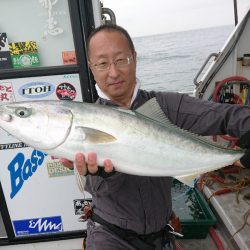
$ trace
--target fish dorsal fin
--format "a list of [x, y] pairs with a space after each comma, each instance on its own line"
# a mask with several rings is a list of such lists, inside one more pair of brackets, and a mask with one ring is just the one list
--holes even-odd
[[137, 109], [135, 111], [136, 114], [139, 114], [156, 121], [163, 124], [167, 124], [171, 123], [172, 124], [166, 116], [164, 112], [162, 110], [160, 106], [155, 97], [153, 98], [152, 98]]
[[135, 110], [135, 114], [139, 116], [141, 116], [140, 115], [157, 122], [166, 127], [174, 132], [176, 132], [181, 135], [190, 137], [199, 142], [205, 144], [209, 145], [213, 147], [233, 153], [238, 153], [243, 151], [241, 150], [236, 150], [227, 148], [217, 143], [213, 142], [206, 138], [202, 136], [198, 135], [194, 133], [181, 128], [172, 123], [166, 116], [162, 109], [161, 108], [155, 97], [154, 97], [137, 109]]

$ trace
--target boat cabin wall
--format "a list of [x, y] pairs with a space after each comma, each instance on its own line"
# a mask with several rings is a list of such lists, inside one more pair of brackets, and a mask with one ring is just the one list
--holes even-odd
[[[207, 71], [206, 71], [194, 93], [196, 97], [206, 100], [211, 100], [216, 87], [219, 83], [225, 79], [230, 78], [234, 83], [234, 76], [238, 76], [243, 77], [250, 80], [250, 47], [249, 43], [250, 39], [250, 9], [246, 14], [242, 20], [235, 28], [213, 62], [211, 64]], [[233, 85], [233, 90], [234, 94], [238, 95], [242, 95], [240, 85], [235, 82]]]

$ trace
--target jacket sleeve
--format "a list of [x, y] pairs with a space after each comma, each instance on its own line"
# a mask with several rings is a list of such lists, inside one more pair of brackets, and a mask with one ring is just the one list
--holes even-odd
[[163, 93], [159, 92], [156, 95], [157, 100], [162, 109], [171, 122], [180, 127], [200, 135], [215, 135], [230, 134], [228, 135], [239, 137], [245, 133], [250, 130], [250, 110], [249, 106], [215, 103], [211, 101], [206, 101], [195, 98], [184, 94], [167, 92]]

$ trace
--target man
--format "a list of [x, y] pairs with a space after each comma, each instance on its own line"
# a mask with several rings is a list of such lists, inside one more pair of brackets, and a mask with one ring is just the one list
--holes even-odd
[[[79, 173], [87, 176], [86, 190], [92, 194], [93, 200], [93, 218], [88, 222], [87, 239], [87, 250], [96, 249], [106, 250], [129, 249], [174, 249], [174, 243], [170, 228], [166, 226], [172, 213], [171, 194], [172, 177], [148, 177], [136, 176], [115, 172], [112, 162], [108, 159], [104, 161], [104, 169], [97, 166], [97, 155], [93, 152], [85, 156], [80, 153], [76, 154], [75, 165]], [[90, 35], [87, 45], [89, 66], [97, 83], [96, 87], [99, 97], [97, 103], [105, 105], [115, 105], [134, 110], [151, 98], [155, 97], [167, 117], [178, 126], [201, 135], [229, 134], [233, 136], [241, 136], [250, 130], [250, 109], [246, 107], [241, 107], [234, 105], [225, 105], [199, 100], [179, 93], [149, 92], [140, 89], [136, 77], [136, 52], [132, 41], [126, 30], [118, 26], [104, 25], [98, 28]], [[67, 166], [72, 167], [72, 163], [62, 158], [62, 163]]]

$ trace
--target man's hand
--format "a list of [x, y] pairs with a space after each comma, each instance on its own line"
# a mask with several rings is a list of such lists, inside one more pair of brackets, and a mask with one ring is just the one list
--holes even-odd
[[236, 143], [236, 146], [244, 149], [249, 149], [250, 147], [250, 131], [248, 131], [240, 137]]
[[[98, 169], [97, 161], [97, 157], [96, 153], [92, 152], [90, 152], [87, 157], [87, 161], [85, 158], [84, 154], [80, 153], [77, 153], [75, 156], [75, 165], [80, 175], [87, 175], [88, 173], [93, 175], [97, 173]], [[108, 159], [104, 161], [104, 170], [106, 173], [110, 173], [114, 171], [113, 163]], [[73, 162], [70, 161], [66, 159], [60, 159], [60, 162], [66, 167], [73, 169], [74, 165]]]
[[246, 149], [245, 153], [241, 158], [240, 160], [235, 163], [234, 164], [234, 165], [239, 166], [245, 168], [250, 168], [250, 131], [247, 131], [245, 134], [240, 137], [236, 143], [236, 146], [242, 148], [242, 149]]
[[233, 165], [238, 167], [245, 168], [240, 161], [241, 160], [237, 160], [236, 163], [235, 161]]
[[240, 159], [241, 160], [239, 160], [242, 166], [244, 166], [244, 168], [250, 168], [250, 149], [247, 149], [245, 153]]

